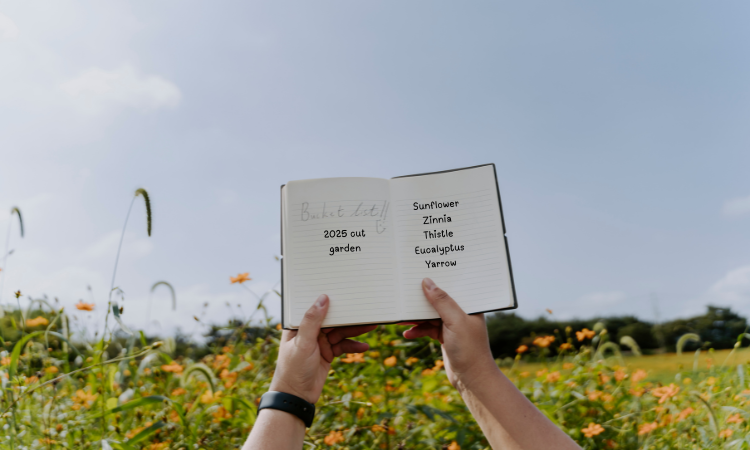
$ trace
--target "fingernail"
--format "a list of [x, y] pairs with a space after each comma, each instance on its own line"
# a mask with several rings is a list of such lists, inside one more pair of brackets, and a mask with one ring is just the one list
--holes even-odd
[[435, 287], [436, 289], [436, 284], [429, 278], [424, 278], [423, 282], [425, 286], [428, 290], [433, 290]]
[[315, 303], [318, 308], [322, 308], [323, 307], [328, 303], [329, 299], [327, 295], [323, 294], [317, 298], [317, 299]]

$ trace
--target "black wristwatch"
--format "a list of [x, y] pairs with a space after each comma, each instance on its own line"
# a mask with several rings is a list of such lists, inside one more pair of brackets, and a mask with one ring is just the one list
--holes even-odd
[[302, 398], [282, 392], [270, 391], [262, 395], [258, 409], [258, 413], [263, 409], [267, 408], [279, 410], [295, 415], [303, 421], [306, 427], [311, 427], [315, 412], [315, 406]]

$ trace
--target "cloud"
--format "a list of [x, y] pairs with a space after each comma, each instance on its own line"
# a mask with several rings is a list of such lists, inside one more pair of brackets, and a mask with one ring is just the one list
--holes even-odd
[[750, 213], [750, 196], [747, 197], [737, 198], [726, 201], [723, 206], [722, 211], [724, 215], [732, 217], [733, 216], [738, 216]]
[[710, 288], [708, 294], [708, 300], [720, 306], [728, 306], [738, 308], [747, 308], [750, 304], [750, 265], [746, 265], [730, 271]]
[[61, 84], [60, 88], [85, 112], [97, 113], [109, 106], [129, 107], [145, 111], [163, 108], [174, 108], [180, 103], [182, 96], [180, 89], [172, 82], [156, 75], [140, 75], [131, 65], [124, 65], [119, 68], [109, 71], [96, 67], [88, 69], [76, 77]]
[[15, 40], [18, 36], [19, 30], [16, 24], [9, 18], [1, 13], [0, 14], [0, 39]]

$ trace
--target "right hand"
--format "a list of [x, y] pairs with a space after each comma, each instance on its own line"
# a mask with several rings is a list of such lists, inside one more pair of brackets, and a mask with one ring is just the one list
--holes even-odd
[[439, 341], [442, 345], [445, 366], [448, 378], [452, 385], [460, 390], [476, 382], [480, 382], [487, 373], [498, 370], [491, 353], [485, 321], [483, 314], [467, 315], [455, 301], [429, 278], [425, 278], [422, 282], [422, 288], [427, 299], [438, 313], [441, 319], [421, 322], [404, 332], [403, 336], [408, 339], [412, 339], [428, 336]]

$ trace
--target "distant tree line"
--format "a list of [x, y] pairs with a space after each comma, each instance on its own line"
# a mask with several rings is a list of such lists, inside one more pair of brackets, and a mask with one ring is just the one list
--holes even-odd
[[575, 346], [579, 346], [575, 332], [584, 328], [593, 329], [598, 322], [606, 328], [611, 341], [618, 343], [623, 336], [631, 336], [645, 353], [662, 351], [674, 352], [678, 338], [687, 333], [696, 333], [701, 337], [702, 343], [685, 345], [684, 351], [699, 348], [712, 348], [719, 349], [732, 348], [737, 341], [738, 336], [748, 330], [747, 320], [729, 308], [708, 306], [705, 314], [685, 319], [678, 319], [658, 324], [642, 320], [633, 316], [617, 316], [557, 321], [544, 316], [529, 320], [512, 313], [497, 313], [488, 317], [487, 321], [490, 343], [493, 354], [496, 358], [513, 357], [521, 344], [531, 347], [534, 337], [552, 335], [556, 337], [556, 342], [549, 347], [552, 351], [572, 337], [571, 343]]

